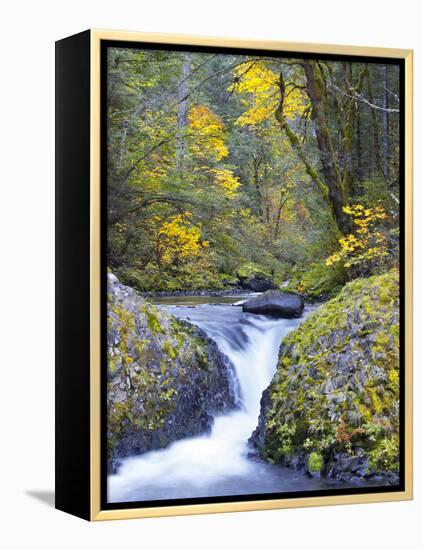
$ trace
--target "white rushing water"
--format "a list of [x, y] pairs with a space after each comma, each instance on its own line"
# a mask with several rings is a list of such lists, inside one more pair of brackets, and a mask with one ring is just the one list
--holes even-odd
[[[112, 502], [229, 494], [239, 492], [251, 493], [261, 477], [268, 477], [266, 466], [248, 458], [248, 440], [257, 425], [262, 392], [269, 384], [275, 372], [279, 347], [284, 336], [299, 324], [299, 320], [276, 319], [242, 313], [241, 309], [228, 306], [203, 305], [192, 308], [170, 308], [173, 314], [197, 324], [216, 342], [222, 352], [226, 354], [234, 365], [238, 384], [237, 390], [241, 408], [229, 414], [216, 417], [210, 434], [188, 438], [175, 442], [167, 448], [124, 459], [117, 475], [108, 476], [108, 501]], [[258, 485], [259, 493], [263, 487]]]

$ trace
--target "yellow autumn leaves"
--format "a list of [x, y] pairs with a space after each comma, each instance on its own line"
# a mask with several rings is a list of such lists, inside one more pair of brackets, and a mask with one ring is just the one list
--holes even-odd
[[226, 196], [230, 199], [234, 198], [238, 189], [240, 185], [239, 179], [236, 177], [230, 169], [221, 168], [219, 169], [210, 169], [209, 171], [213, 176], [215, 184], [219, 186], [224, 192]]
[[[219, 161], [228, 156], [229, 153], [224, 141], [224, 126], [221, 117], [211, 111], [207, 106], [201, 105], [195, 105], [190, 109], [188, 119], [191, 132], [190, 152], [196, 157], [205, 162], [208, 160]], [[229, 168], [217, 168], [204, 165], [197, 169], [212, 175], [212, 180], [224, 193], [227, 198], [232, 199], [236, 196], [236, 192], [240, 185], [240, 183], [238, 179]]]
[[[242, 101], [249, 108], [236, 120], [235, 124], [240, 126], [251, 125], [256, 125], [272, 117], [277, 109], [280, 99], [278, 83], [278, 76], [267, 66], [265, 61], [249, 61], [237, 66], [234, 70], [235, 82], [229, 86], [228, 91], [247, 95], [247, 98]], [[284, 115], [286, 119], [294, 120], [294, 118], [303, 116], [309, 102], [307, 97], [302, 88], [297, 87], [292, 84], [288, 84], [285, 91], [284, 106]]]
[[[189, 110], [188, 121], [190, 133], [189, 145], [191, 154], [203, 163], [195, 169], [211, 175], [211, 181], [223, 191], [226, 197], [230, 199], [234, 198], [240, 183], [238, 179], [229, 168], [214, 167], [213, 164], [229, 155], [224, 139], [224, 125], [221, 118], [204, 105], [195, 105]], [[163, 222], [158, 216], [154, 217], [157, 224], [156, 235], [156, 255], [161, 265], [175, 265], [198, 258], [209, 245], [208, 240], [202, 240], [202, 229], [193, 223], [191, 212], [186, 211], [171, 217]]]
[[[229, 86], [228, 91], [246, 95], [241, 100], [248, 108], [234, 123], [239, 126], [256, 125], [273, 116], [280, 100], [277, 75], [268, 67], [265, 61], [255, 61], [242, 63], [236, 66], [233, 71], [234, 83]], [[225, 128], [221, 117], [215, 113], [206, 105], [195, 105], [190, 108], [188, 115], [188, 120], [190, 132], [190, 152], [199, 159], [205, 161], [219, 161], [227, 157], [229, 152], [225, 142]], [[292, 84], [287, 84], [284, 103], [284, 116], [288, 119], [293, 119], [304, 115], [309, 102], [303, 89]], [[202, 166], [203, 170], [213, 176], [212, 181], [223, 190], [227, 198], [232, 199], [236, 196], [240, 183], [232, 170], [226, 167], [212, 167]]]
[[369, 209], [359, 204], [344, 207], [343, 211], [352, 217], [355, 228], [354, 233], [349, 234], [339, 239], [340, 249], [326, 259], [326, 265], [331, 266], [336, 263], [342, 262], [345, 268], [349, 268], [355, 266], [359, 266], [383, 257], [387, 255], [387, 244], [385, 235], [379, 231], [375, 229], [377, 222], [387, 218], [383, 207], [377, 206]]
[[195, 156], [208, 158], [211, 157], [216, 160], [220, 160], [228, 156], [228, 150], [224, 142], [224, 126], [221, 117], [211, 111], [207, 106], [201, 105], [194, 105], [189, 111], [188, 117], [189, 125], [192, 135], [190, 146], [191, 151]]
[[209, 244], [208, 241], [201, 240], [201, 229], [192, 223], [192, 214], [188, 212], [173, 216], [161, 225], [158, 231], [157, 246], [158, 255], [162, 264], [173, 264], [177, 261], [183, 260], [187, 258], [191, 259], [196, 257], [201, 253], [202, 249], [207, 248]]

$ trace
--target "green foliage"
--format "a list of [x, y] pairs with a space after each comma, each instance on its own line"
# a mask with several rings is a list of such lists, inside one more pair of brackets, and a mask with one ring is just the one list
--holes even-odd
[[248, 263], [243, 263], [240, 267], [236, 269], [236, 274], [239, 279], [248, 279], [254, 277], [261, 279], [272, 278], [272, 274], [266, 271], [261, 267], [256, 264], [250, 262]]
[[388, 437], [383, 438], [378, 444], [376, 448], [370, 451], [369, 473], [383, 471], [394, 472], [398, 472], [399, 468], [399, 435], [396, 433]]
[[267, 424], [267, 429], [273, 433], [274, 437], [266, 442], [265, 451], [268, 458], [275, 462], [279, 462], [283, 456], [290, 455], [293, 450], [293, 438], [297, 429], [294, 424], [289, 424], [284, 422], [280, 422], [278, 418], [270, 418]]
[[323, 468], [324, 464], [324, 462], [323, 458], [320, 454], [316, 452], [312, 452], [309, 456], [308, 458], [307, 465], [307, 469], [310, 474], [317, 474], [321, 472]]
[[321, 298], [330, 298], [334, 296], [340, 291], [347, 280], [347, 275], [345, 270], [342, 265], [338, 265], [331, 267], [322, 262], [312, 264], [305, 268], [298, 269], [292, 271], [292, 276], [286, 289], [288, 291], [293, 291], [304, 295], [311, 300]]
[[[373, 63], [284, 59], [242, 55], [116, 48], [109, 48], [107, 60], [107, 206], [107, 263], [123, 282], [140, 291], [220, 289], [251, 277], [270, 278], [277, 286], [289, 280], [286, 290], [298, 291], [310, 299], [331, 299], [285, 339], [277, 374], [271, 386], [272, 408], [266, 420], [265, 455], [274, 462], [298, 454], [307, 458], [315, 474], [319, 457], [326, 462], [334, 450], [352, 454], [364, 447], [372, 471], [397, 469], [399, 371], [398, 366], [398, 312], [400, 124], [398, 113], [372, 109], [369, 104], [394, 103], [401, 93], [398, 66]], [[211, 369], [203, 344], [177, 324], [168, 329], [156, 308], [147, 302], [137, 316], [115, 305], [108, 323], [120, 341], [109, 351], [108, 380], [123, 376], [122, 401], [116, 400], [110, 408], [111, 451], [130, 426], [145, 430], [159, 430], [175, 401], [175, 376], [183, 377], [185, 368]], [[148, 336], [134, 339], [134, 326], [143, 320]], [[170, 369], [171, 362], [180, 362], [178, 369]]]
[[151, 282], [151, 277], [144, 271], [139, 270], [134, 268], [127, 268], [123, 267], [116, 272], [120, 280], [125, 284], [141, 292], [150, 290]]

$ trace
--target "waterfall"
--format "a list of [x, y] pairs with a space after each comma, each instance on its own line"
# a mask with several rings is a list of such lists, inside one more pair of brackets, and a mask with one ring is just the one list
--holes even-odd
[[[169, 308], [172, 314], [182, 319], [186, 319], [202, 328], [217, 344], [219, 348], [232, 361], [236, 374], [239, 409], [215, 418], [211, 433], [180, 440], [163, 449], [124, 459], [117, 475], [108, 476], [108, 502], [115, 502], [245, 493], [253, 491], [259, 480], [258, 476], [266, 466], [248, 458], [248, 439], [257, 425], [260, 408], [260, 399], [263, 391], [269, 384], [275, 372], [279, 347], [284, 336], [299, 324], [299, 320], [275, 319], [243, 313], [239, 308], [221, 305], [202, 305], [194, 308], [184, 307]], [[271, 477], [262, 483], [270, 483]]]
[[256, 424], [259, 412], [261, 394], [269, 384], [275, 372], [279, 347], [283, 338], [287, 333], [298, 325], [298, 320], [276, 319], [237, 312], [235, 316], [229, 316], [224, 318], [215, 311], [215, 315], [210, 319], [204, 322], [201, 317], [192, 317], [191, 321], [201, 327], [217, 344], [219, 348], [231, 361], [235, 369], [237, 380], [238, 399], [241, 404], [245, 419]]

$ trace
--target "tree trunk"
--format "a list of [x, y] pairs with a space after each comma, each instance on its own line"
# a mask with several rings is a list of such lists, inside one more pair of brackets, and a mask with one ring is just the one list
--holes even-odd
[[[342, 185], [345, 193], [349, 195], [353, 194], [354, 181], [353, 158], [353, 143], [352, 145], [353, 137], [354, 109], [354, 103], [351, 97], [345, 95], [342, 107], [344, 118], [344, 122], [342, 130]], [[344, 91], [349, 94], [350, 87], [352, 82], [352, 67], [350, 62], [346, 62], [343, 64], [344, 74]]]
[[328, 194], [335, 220], [340, 230], [344, 234], [349, 234], [352, 230], [352, 226], [350, 218], [343, 210], [347, 203], [348, 196], [348, 189], [345, 189], [341, 176], [338, 161], [335, 154], [328, 124], [325, 113], [327, 102], [326, 90], [323, 78], [316, 61], [307, 61], [303, 63], [306, 79], [306, 88], [312, 104], [312, 112], [311, 116], [316, 134], [322, 171], [325, 182], [328, 188]]
[[384, 171], [386, 180], [389, 180], [389, 166], [390, 156], [389, 152], [390, 148], [389, 137], [389, 95], [388, 91], [389, 87], [388, 76], [388, 66], [384, 64], [383, 69], [383, 83], [384, 87], [383, 94], [383, 107], [385, 110], [383, 113], [383, 155]]
[[257, 196], [258, 206], [258, 214], [263, 217], [263, 200], [262, 191], [260, 187], [260, 179], [259, 174], [260, 168], [263, 158], [261, 157], [257, 157], [253, 156], [253, 176], [254, 184]]
[[357, 111], [356, 112], [355, 122], [356, 124], [356, 132], [357, 154], [356, 169], [357, 181], [358, 185], [356, 190], [358, 195], [362, 193], [362, 185], [364, 173], [363, 166], [362, 142], [361, 133], [362, 132], [361, 125], [361, 118], [360, 105], [359, 102], [356, 106]]
[[[268, 186], [264, 187], [264, 202], [265, 220], [268, 225], [270, 222], [270, 203], [269, 192], [267, 187]], [[264, 182], [267, 183], [268, 179], [268, 174], [267, 167], [265, 164], [264, 171]]]
[[191, 54], [186, 52], [182, 68], [181, 78], [178, 85], [178, 110], [177, 115], [178, 137], [176, 144], [176, 168], [178, 173], [182, 172], [184, 168], [184, 159], [186, 158], [187, 148], [186, 140], [184, 137], [185, 132], [188, 125], [188, 88], [187, 81], [189, 80], [191, 73]]
[[280, 195], [279, 203], [276, 215], [274, 230], [274, 236], [276, 239], [279, 237], [280, 225], [282, 213], [283, 208], [287, 201], [289, 197], [287, 196], [286, 192], [282, 191], [281, 190]]
[[[386, 181], [387, 177], [387, 173], [384, 165], [382, 162], [380, 141], [379, 134], [380, 130], [377, 115], [375, 109], [370, 109], [372, 118], [373, 131], [374, 151], [374, 157], [377, 169]], [[367, 77], [367, 92], [370, 102], [374, 103], [373, 91], [372, 89], [370, 72], [368, 70]]]

